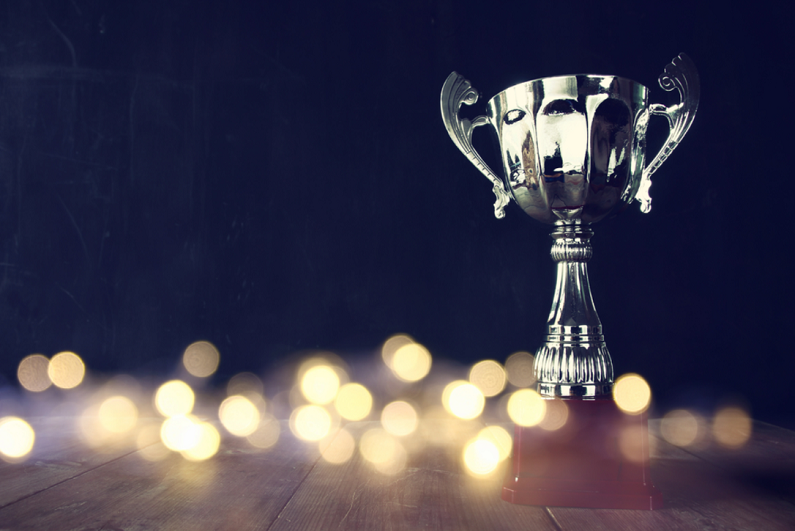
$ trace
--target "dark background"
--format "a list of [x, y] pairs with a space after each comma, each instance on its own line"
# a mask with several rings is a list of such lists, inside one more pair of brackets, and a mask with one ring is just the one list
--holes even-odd
[[[663, 67], [680, 52], [688, 53], [701, 73], [702, 102], [689, 135], [653, 178], [653, 212], [641, 215], [636, 203], [618, 218], [597, 225], [589, 276], [617, 374], [636, 370], [648, 379], [662, 408], [684, 404], [708, 409], [724, 401], [744, 400], [757, 418], [787, 423], [791, 418], [793, 305], [791, 201], [792, 195], [792, 16], [762, 1], [739, 5], [608, 0], [604, 2], [453, 2], [448, 0], [345, 2], [35, 0], [0, 1], [0, 373], [14, 386], [16, 365], [24, 355], [74, 349], [94, 372], [155, 371], [174, 366], [187, 343], [207, 338], [221, 349], [220, 379], [240, 370], [272, 371], [302, 350], [321, 348], [346, 356], [372, 352], [393, 332], [410, 333], [437, 357], [468, 363], [539, 346], [555, 285], [549, 230], [511, 205], [504, 220], [493, 218], [491, 184], [459, 153], [446, 134], [439, 113], [439, 88], [452, 69], [464, 74], [487, 98], [513, 84], [537, 77], [575, 73], [615, 74], [635, 79], [652, 89], [651, 102], [672, 104], [677, 98], [656, 85]], [[662, 118], [651, 124], [650, 154], [662, 145], [667, 129]], [[478, 131], [478, 145], [491, 148], [485, 128]]]

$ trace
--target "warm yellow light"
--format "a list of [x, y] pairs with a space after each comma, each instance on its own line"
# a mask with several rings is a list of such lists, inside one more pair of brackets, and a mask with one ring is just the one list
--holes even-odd
[[677, 446], [686, 447], [692, 445], [702, 438], [703, 434], [701, 433], [700, 420], [692, 413], [683, 409], [677, 409], [669, 412], [661, 419], [660, 430], [661, 434], [666, 441]]
[[396, 334], [385, 341], [382, 347], [381, 352], [382, 358], [384, 362], [390, 369], [394, 370], [393, 365], [393, 359], [396, 352], [402, 347], [414, 343], [414, 341], [410, 336], [403, 334]]
[[49, 360], [44, 356], [40, 354], [32, 354], [20, 361], [18, 368], [17, 375], [19, 382], [26, 390], [34, 392], [40, 392], [45, 390], [51, 386], [52, 382], [48, 374]]
[[407, 382], [413, 382], [418, 381], [425, 377], [429, 372], [432, 364], [432, 357], [426, 348], [422, 345], [418, 343], [410, 343], [404, 345], [397, 349], [392, 359], [392, 369], [394, 374], [400, 379]]
[[418, 416], [416, 410], [409, 403], [402, 401], [395, 401], [384, 407], [381, 417], [381, 423], [385, 430], [389, 433], [396, 436], [405, 436], [411, 434], [416, 430], [418, 423]]
[[319, 441], [329, 434], [332, 424], [332, 420], [329, 414], [323, 407], [316, 405], [306, 405], [298, 408], [294, 410], [290, 418], [290, 428], [297, 437], [307, 441]]
[[521, 351], [513, 354], [507, 359], [505, 364], [506, 378], [512, 385], [522, 388], [528, 387], [534, 384], [536, 380], [534, 374], [534, 359], [533, 355], [527, 352]]
[[500, 426], [489, 426], [484, 428], [478, 433], [477, 438], [491, 442], [497, 449], [499, 453], [499, 461], [504, 460], [511, 456], [512, 444], [512, 436], [505, 429]]
[[442, 400], [443, 405], [447, 411], [457, 417], [467, 420], [478, 417], [482, 412], [485, 405], [485, 398], [482, 393], [478, 388], [471, 384], [462, 380], [457, 380], [447, 385], [443, 391]]
[[223, 426], [232, 434], [241, 437], [245, 437], [253, 433], [258, 427], [260, 420], [260, 414], [258, 409], [247, 397], [236, 395], [227, 398], [221, 404], [219, 408], [219, 418]]
[[349, 383], [344, 385], [340, 388], [334, 403], [335, 407], [340, 415], [347, 420], [354, 421], [358, 421], [367, 417], [370, 413], [373, 402], [371, 393], [362, 385], [357, 383]]
[[35, 442], [35, 433], [33, 429], [27, 422], [22, 419], [17, 417], [10, 416], [0, 419], [0, 454], [15, 460], [25, 457], [31, 452]]
[[545, 418], [546, 412], [546, 402], [536, 391], [529, 389], [522, 389], [513, 393], [508, 401], [507, 408], [509, 416], [513, 422], [521, 426], [527, 427], [537, 425]]
[[506, 385], [506, 373], [501, 364], [493, 360], [485, 360], [477, 363], [471, 368], [469, 375], [469, 381], [474, 385], [487, 397], [492, 397], [497, 395], [503, 391]]
[[216, 454], [220, 446], [220, 435], [216, 428], [208, 423], [205, 422], [197, 424], [199, 434], [198, 439], [195, 444], [186, 450], [182, 451], [182, 455], [187, 459], [193, 461], [200, 461], [208, 459]]
[[281, 433], [280, 422], [268, 414], [265, 414], [259, 424], [256, 430], [246, 437], [251, 445], [263, 449], [268, 449], [275, 445], [279, 438]]
[[335, 464], [341, 464], [347, 462], [352, 456], [355, 450], [356, 444], [352, 435], [346, 429], [342, 429], [333, 436], [330, 436], [320, 444], [320, 451], [323, 458], [328, 462]]
[[181, 452], [192, 448], [197, 445], [202, 435], [202, 428], [191, 418], [185, 415], [176, 415], [168, 418], [163, 422], [160, 433], [163, 444], [170, 450]]
[[651, 401], [651, 390], [647, 382], [639, 375], [630, 373], [619, 377], [615, 382], [613, 389], [613, 395], [616, 405], [624, 412], [630, 414], [639, 414], [647, 410]]
[[305, 371], [302, 377], [300, 386], [302, 392], [306, 399], [313, 403], [321, 405], [326, 404], [334, 400], [339, 389], [340, 383], [339, 377], [332, 367], [325, 365], [316, 365]]
[[211, 343], [207, 341], [197, 341], [188, 346], [185, 350], [183, 356], [183, 363], [187, 371], [192, 375], [198, 377], [207, 377], [215, 373], [219, 364], [220, 356], [216, 347]]
[[161, 415], [168, 417], [179, 415], [187, 415], [192, 411], [195, 399], [194, 393], [188, 384], [180, 380], [173, 380], [162, 384], [157, 391], [155, 397], [155, 404], [157, 409]]
[[463, 453], [463, 460], [468, 470], [477, 476], [487, 475], [495, 470], [500, 461], [500, 451], [492, 441], [485, 439], [475, 438], [466, 444]]
[[134, 403], [128, 398], [124, 396], [113, 396], [103, 401], [98, 410], [99, 424], [106, 430], [112, 433], [120, 434], [125, 433], [131, 430], [136, 426], [138, 418], [138, 410]]
[[79, 356], [75, 353], [66, 351], [57, 354], [50, 360], [48, 368], [48, 375], [55, 386], [65, 389], [70, 389], [76, 387], [82, 382], [85, 375], [85, 365]]
[[752, 421], [747, 412], [738, 407], [726, 407], [719, 410], [714, 417], [712, 429], [715, 440], [723, 446], [733, 449], [739, 448], [745, 445], [751, 437], [752, 431]]
[[538, 424], [540, 428], [549, 431], [555, 431], [563, 427], [567, 423], [569, 410], [568, 407], [564, 401], [559, 399], [555, 399], [551, 400], [545, 400], [546, 410], [543, 420]]
[[389, 475], [393, 475], [404, 468], [407, 458], [406, 451], [399, 441], [380, 428], [374, 428], [362, 435], [359, 446], [360, 452], [365, 459], [374, 465], [376, 469], [382, 473]]
[[227, 396], [239, 395], [246, 396], [253, 395], [257, 395], [261, 396], [264, 392], [264, 387], [261, 379], [254, 374], [249, 372], [244, 372], [234, 375], [227, 384]]

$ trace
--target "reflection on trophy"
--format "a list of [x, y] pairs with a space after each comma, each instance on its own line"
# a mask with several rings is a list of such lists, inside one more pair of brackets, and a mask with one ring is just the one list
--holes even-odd
[[[649, 509], [661, 507], [662, 496], [649, 480], [647, 419], [644, 413], [629, 415], [617, 408], [612, 397], [614, 379], [612, 363], [591, 294], [586, 265], [592, 254], [590, 225], [625, 209], [635, 199], [643, 212], [651, 211], [650, 178], [687, 133], [698, 108], [699, 78], [691, 60], [682, 53], [666, 66], [658, 82], [665, 91], [677, 90], [680, 100], [676, 105], [648, 104], [649, 91], [645, 86], [625, 78], [603, 75], [574, 75], [538, 79], [514, 86], [493, 97], [487, 104], [487, 114], [471, 120], [458, 116], [462, 105], [475, 105], [479, 95], [468, 81], [453, 71], [444, 84], [440, 98], [444, 123], [453, 142], [494, 185], [496, 218], [502, 218], [511, 197], [532, 218], [554, 226], [551, 256], [557, 264], [557, 280], [545, 343], [536, 351], [535, 366], [538, 393], [547, 400], [564, 403], [569, 411], [566, 427], [553, 433], [516, 425], [513, 464], [503, 489], [503, 499], [520, 504]], [[472, 145], [472, 132], [477, 126], [490, 124], [497, 133], [504, 170], [502, 179], [483, 161]], [[670, 134], [659, 153], [646, 165], [646, 130], [651, 114], [667, 117]], [[636, 450], [631, 456], [618, 448], [626, 438]]]

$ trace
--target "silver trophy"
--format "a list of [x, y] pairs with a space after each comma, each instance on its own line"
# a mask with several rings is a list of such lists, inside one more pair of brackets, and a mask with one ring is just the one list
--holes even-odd
[[[554, 226], [551, 256], [557, 264], [557, 280], [545, 343], [538, 349], [534, 364], [539, 394], [547, 397], [594, 398], [611, 395], [614, 371], [589, 286], [587, 263], [592, 254], [590, 225], [625, 209], [635, 199], [644, 213], [651, 211], [650, 178], [687, 133], [696, 113], [699, 97], [699, 80], [694, 64], [682, 53], [664, 68], [658, 82], [665, 91], [677, 90], [680, 101], [674, 105], [648, 104], [649, 90], [641, 84], [622, 77], [603, 75], [572, 75], [537, 79], [513, 86], [493, 97], [487, 104], [487, 114], [470, 120], [459, 116], [462, 105], [474, 105], [480, 96], [467, 80], [453, 71], [444, 83], [441, 95], [441, 111], [446, 129], [457, 148], [492, 182], [496, 200], [494, 207], [496, 218], [504, 217], [504, 209], [511, 197], [531, 218]], [[483, 161], [472, 145], [473, 129], [489, 123], [497, 133], [504, 170], [502, 179]], [[646, 133], [650, 115], [665, 116], [671, 131], [660, 152], [646, 165]]]

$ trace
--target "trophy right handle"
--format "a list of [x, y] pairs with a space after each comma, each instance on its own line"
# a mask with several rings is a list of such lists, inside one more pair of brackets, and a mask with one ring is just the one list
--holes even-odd
[[477, 169], [481, 171], [493, 184], [493, 191], [496, 197], [494, 208], [495, 216], [502, 219], [505, 215], [504, 207], [510, 202], [510, 196], [504, 187], [503, 182], [490, 168], [480, 156], [472, 145], [472, 133], [475, 128], [489, 123], [487, 117], [481, 115], [472, 120], [460, 117], [459, 112], [462, 104], [471, 105], [477, 102], [479, 95], [477, 90], [472, 87], [469, 81], [455, 72], [452, 72], [443, 84], [441, 95], [441, 112], [445, 127], [452, 141]]
[[700, 86], [698, 73], [691, 59], [686, 54], [682, 53], [668, 64], [659, 78], [660, 86], [667, 91], [677, 90], [680, 97], [680, 103], [669, 107], [659, 104], [650, 105], [650, 114], [665, 116], [669, 123], [670, 130], [668, 138], [659, 152], [643, 171], [636, 199], [641, 202], [641, 212], [648, 213], [651, 209], [651, 198], [649, 194], [651, 183], [651, 175], [658, 169], [680, 142], [689, 129], [695, 116], [698, 107], [700, 92]]

